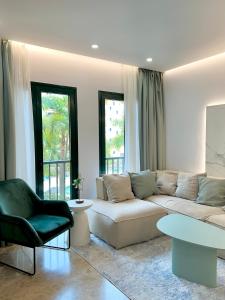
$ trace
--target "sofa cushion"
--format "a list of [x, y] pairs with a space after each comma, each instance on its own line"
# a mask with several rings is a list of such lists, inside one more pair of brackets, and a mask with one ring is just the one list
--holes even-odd
[[140, 199], [143, 199], [151, 195], [156, 192], [156, 181], [155, 174], [151, 173], [151, 171], [150, 170], [146, 170], [138, 173], [129, 173], [129, 174], [131, 181], [132, 189], [135, 196], [136, 197]]
[[104, 175], [103, 178], [106, 187], [108, 198], [110, 201], [115, 202], [119, 202], [132, 199], [134, 198], [134, 195], [132, 191], [130, 177], [129, 175], [111, 174], [109, 175]]
[[224, 206], [225, 204], [225, 180], [220, 179], [216, 179], [203, 177], [199, 177], [199, 191], [198, 196], [196, 202], [200, 204], [211, 206]]
[[89, 219], [90, 231], [117, 249], [133, 244], [143, 242], [159, 236], [162, 234], [157, 228], [156, 224], [159, 219], [167, 214], [166, 210], [153, 203], [151, 203], [137, 199], [129, 200], [115, 204], [111, 203], [112, 202], [97, 199], [91, 208], [87, 210]]
[[174, 196], [175, 194], [176, 189], [177, 185], [177, 172], [165, 171], [157, 171], [157, 178], [156, 183], [157, 189], [159, 194], [169, 195]]
[[220, 214], [224, 214], [224, 210], [222, 208], [218, 207], [204, 206], [191, 201], [176, 197], [161, 195], [155, 195], [148, 197], [146, 200], [150, 201], [161, 206], [162, 207], [167, 209], [172, 212], [176, 212], [190, 216], [197, 219], [204, 220], [210, 216]]
[[97, 198], [100, 199], [104, 200], [108, 200], [107, 192], [104, 182], [103, 177], [97, 177], [96, 180], [96, 188]]
[[108, 217], [115, 222], [119, 222], [127, 220], [140, 218], [143, 217], [152, 215], [159, 212], [165, 212], [165, 209], [163, 209], [159, 206], [154, 204], [155, 203], [150, 203], [146, 201], [138, 199], [133, 199], [125, 201], [115, 204], [108, 201], [107, 202], [103, 200], [97, 199], [95, 199], [93, 205], [90, 209], [96, 212], [106, 216]]
[[225, 228], [225, 212], [224, 214], [218, 215], [212, 215], [209, 217], [208, 217], [206, 221], [209, 223], [216, 225], [220, 227], [221, 227]]
[[67, 226], [69, 222], [70, 224], [70, 220], [68, 218], [60, 216], [49, 215], [45, 215], [43, 214], [41, 215], [36, 215], [26, 220], [28, 220], [28, 221], [34, 228], [42, 239], [45, 240], [47, 239], [55, 233], [59, 232], [63, 229], [66, 224]]
[[178, 175], [177, 182], [177, 187], [175, 195], [178, 197], [190, 200], [194, 200], [197, 198], [198, 192], [198, 177], [201, 176], [205, 176], [206, 174], [207, 173], [202, 173], [196, 174], [184, 172], [180, 172]]

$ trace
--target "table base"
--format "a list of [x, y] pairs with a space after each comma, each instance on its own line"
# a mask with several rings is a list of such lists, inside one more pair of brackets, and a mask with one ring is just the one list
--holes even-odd
[[74, 225], [71, 229], [71, 246], [73, 247], [79, 246], [83, 246], [88, 244], [90, 240], [90, 234], [88, 220], [87, 215], [85, 211], [79, 211], [74, 214]]
[[188, 280], [194, 282], [210, 287], [216, 287], [217, 283], [217, 250], [213, 248], [210, 248], [186, 242], [173, 238], [172, 241], [172, 270], [175, 275], [179, 276]]

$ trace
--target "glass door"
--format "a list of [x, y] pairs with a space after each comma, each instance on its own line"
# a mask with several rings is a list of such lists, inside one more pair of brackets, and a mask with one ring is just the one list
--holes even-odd
[[36, 169], [36, 189], [37, 193], [42, 199], [49, 200], [67, 200], [78, 197], [77, 196], [71, 182], [78, 176], [78, 150], [77, 127], [77, 115], [76, 88], [31, 82], [34, 117], [35, 141]]
[[123, 94], [104, 91], [99, 91], [99, 146], [100, 176], [104, 174], [112, 174], [117, 173], [119, 174], [124, 172], [125, 151], [125, 127], [124, 104], [124, 96]]

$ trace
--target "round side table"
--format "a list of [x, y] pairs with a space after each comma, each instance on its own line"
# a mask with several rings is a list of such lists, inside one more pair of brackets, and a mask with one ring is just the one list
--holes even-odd
[[74, 215], [74, 225], [71, 229], [71, 246], [73, 247], [79, 246], [83, 246], [88, 244], [90, 240], [90, 235], [88, 219], [87, 215], [85, 211], [87, 209], [91, 207], [93, 203], [93, 201], [92, 200], [84, 199], [84, 202], [80, 204], [76, 203], [76, 200], [71, 200], [67, 201], [68, 204], [71, 210], [73, 211]]

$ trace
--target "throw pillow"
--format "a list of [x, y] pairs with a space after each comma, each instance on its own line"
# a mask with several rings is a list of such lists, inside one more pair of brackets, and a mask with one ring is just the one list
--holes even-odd
[[109, 175], [104, 175], [103, 177], [107, 192], [108, 198], [110, 201], [114, 202], [118, 202], [127, 200], [135, 198], [134, 197], [134, 195], [132, 191], [131, 186], [130, 176], [128, 175], [111, 174]]
[[132, 189], [135, 196], [140, 199], [143, 199], [151, 195], [156, 192], [156, 184], [155, 175], [149, 170], [144, 170], [146, 171], [142, 171], [139, 173], [129, 173], [131, 181]]
[[183, 172], [178, 174], [177, 185], [176, 193], [174, 194], [178, 197], [183, 198], [190, 200], [194, 200], [197, 198], [198, 194], [198, 177], [200, 176], [204, 176], [207, 174], [205, 173], [200, 174], [186, 173]]
[[169, 195], [174, 196], [175, 194], [176, 189], [177, 185], [177, 176], [178, 176], [176, 172], [164, 171], [157, 171], [157, 179], [156, 183], [157, 189], [159, 194]]
[[199, 205], [200, 204], [211, 206], [224, 206], [225, 204], [225, 180], [219, 179], [215, 179], [204, 177], [199, 177], [199, 191], [198, 196], [196, 201]]

